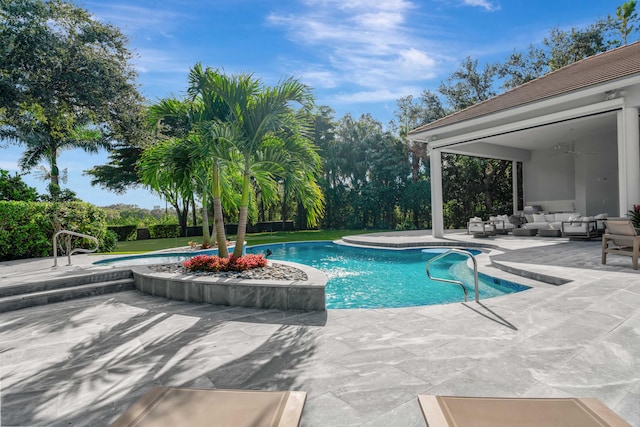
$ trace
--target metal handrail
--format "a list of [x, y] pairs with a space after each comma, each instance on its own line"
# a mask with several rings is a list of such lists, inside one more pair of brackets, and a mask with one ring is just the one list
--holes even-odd
[[[53, 267], [57, 267], [57, 239], [60, 234], [65, 234], [69, 235], [66, 239], [66, 252], [68, 259], [68, 266], [72, 265], [71, 262], [71, 255], [75, 253], [89, 253], [96, 252], [99, 247], [99, 243], [98, 239], [92, 236], [71, 231], [67, 230], [61, 230], [54, 234], [53, 239], [53, 253], [54, 263]], [[71, 236], [74, 236], [89, 239], [94, 241], [97, 246], [93, 249], [75, 248], [71, 250]]]
[[465, 302], [468, 302], [468, 293], [462, 282], [457, 280], [448, 279], [433, 277], [430, 272], [429, 265], [447, 256], [452, 253], [456, 253], [467, 256], [473, 261], [474, 269], [475, 302], [479, 302], [478, 272], [477, 261], [474, 256], [469, 252], [457, 249], [449, 249], [449, 250], [427, 261], [426, 266], [426, 273], [429, 279], [442, 282], [459, 285], [462, 289], [464, 293], [465, 298]]

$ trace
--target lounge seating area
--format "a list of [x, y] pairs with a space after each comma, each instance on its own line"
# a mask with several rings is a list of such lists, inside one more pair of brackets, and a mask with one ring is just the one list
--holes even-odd
[[579, 213], [569, 212], [571, 213], [543, 213], [525, 214], [527, 221], [522, 228], [541, 230], [559, 230], [562, 237], [586, 239], [591, 239], [601, 236], [605, 231], [604, 220], [609, 216], [605, 213], [599, 214], [595, 216], [583, 216]]
[[487, 237], [502, 234], [512, 233], [517, 236], [563, 237], [573, 239], [589, 239], [597, 238], [603, 235], [605, 231], [604, 223], [608, 216], [605, 212], [594, 216], [583, 216], [579, 213], [571, 212], [547, 213], [537, 212], [539, 213], [527, 213], [520, 216], [516, 215], [502, 215], [490, 216], [488, 221], [478, 217], [470, 218], [467, 224], [467, 233], [472, 234], [476, 237]]
[[632, 265], [633, 269], [638, 270], [638, 259], [640, 252], [640, 236], [629, 219], [612, 219], [605, 221], [606, 231], [602, 240], [602, 265], [606, 264], [607, 254], [615, 255], [630, 256], [632, 259]]

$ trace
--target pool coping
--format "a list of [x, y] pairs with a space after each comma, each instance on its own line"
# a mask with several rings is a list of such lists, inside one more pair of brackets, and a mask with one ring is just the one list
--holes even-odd
[[145, 266], [131, 266], [136, 289], [143, 293], [180, 301], [218, 305], [289, 310], [326, 311], [325, 298], [325, 289], [328, 278], [322, 271], [306, 265], [284, 261], [277, 261], [277, 264], [288, 265], [302, 270], [308, 277], [306, 281], [291, 280], [239, 279], [208, 276], [186, 275], [178, 273], [157, 272]]
[[[412, 242], [402, 242], [368, 241], [358, 240], [358, 236], [347, 236], [333, 242], [343, 244], [347, 246], [376, 248], [394, 250], [449, 247], [454, 248], [469, 248], [495, 250], [504, 251], [499, 245], [483, 243], [460, 241]], [[489, 265], [501, 271], [535, 281], [558, 286], [563, 285], [572, 281], [562, 277], [544, 274], [527, 269], [505, 264], [492, 258], [490, 254], [486, 254], [489, 260]]]

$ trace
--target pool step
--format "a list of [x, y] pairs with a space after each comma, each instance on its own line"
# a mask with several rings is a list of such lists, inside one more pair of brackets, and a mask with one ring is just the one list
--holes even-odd
[[6, 312], [34, 306], [109, 293], [135, 289], [133, 277], [131, 270], [118, 270], [114, 271], [72, 276], [66, 278], [45, 280], [0, 288], [0, 312]]

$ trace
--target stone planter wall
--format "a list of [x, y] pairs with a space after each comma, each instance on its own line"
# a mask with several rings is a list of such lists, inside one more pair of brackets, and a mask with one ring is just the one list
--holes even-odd
[[243, 280], [205, 276], [196, 276], [157, 272], [143, 266], [132, 268], [136, 288], [141, 292], [170, 299], [190, 302], [220, 305], [281, 309], [282, 310], [306, 310], [325, 311], [325, 288], [327, 280], [326, 275], [317, 269], [299, 264], [279, 262], [278, 263], [292, 265], [306, 272], [308, 281], [256, 280]]

